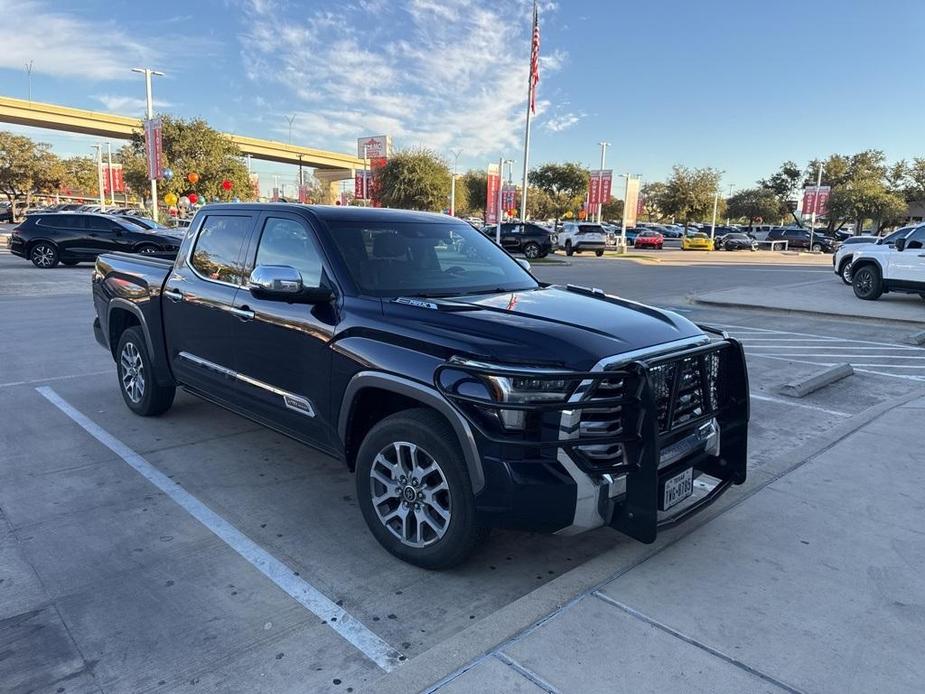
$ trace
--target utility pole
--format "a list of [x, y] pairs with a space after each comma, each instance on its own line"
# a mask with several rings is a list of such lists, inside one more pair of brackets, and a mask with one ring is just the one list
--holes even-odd
[[98, 187], [99, 195], [99, 202], [101, 210], [105, 209], [104, 192], [104, 184], [102, 166], [102, 144], [91, 145], [96, 151]]
[[27, 76], [27, 80], [28, 100], [31, 106], [32, 99], [32, 95], [31, 78], [33, 67], [33, 61], [30, 59], [28, 63], [25, 64], [25, 69]]
[[[152, 76], [164, 76], [163, 72], [157, 71], [147, 68], [133, 68], [132, 71], [143, 74], [145, 78], [146, 94], [146, 117], [148, 121], [153, 120], [154, 114], [152, 88]], [[156, 178], [150, 178], [150, 185], [152, 204], [152, 218], [156, 223], [158, 220], [158, 211], [157, 182]], [[152, 172], [157, 168], [149, 163], [150, 168]]]
[[[606, 150], [610, 143], [602, 141], [598, 143], [601, 148], [600, 173], [601, 172], [599, 179], [599, 201], [600, 199], [600, 184], [603, 180], [603, 172], [605, 165]], [[598, 202], [597, 209], [597, 221], [599, 225], [602, 221], [602, 202]]]
[[810, 243], [810, 250], [813, 249], [815, 225], [816, 223], [816, 211], [818, 207], [818, 199], [823, 170], [823, 166], [822, 161], [820, 161], [817, 176], [817, 181], [815, 194], [813, 198], [813, 208], [811, 216]]
[[462, 151], [461, 147], [449, 150], [454, 156], [454, 161], [451, 180], [450, 209], [449, 210], [450, 216], [455, 216], [456, 206], [456, 187], [457, 165], [458, 159]]
[[114, 179], [111, 142], [107, 142], [108, 173], [108, 177], [110, 193], [110, 200], [113, 207], [116, 205], [115, 198]]

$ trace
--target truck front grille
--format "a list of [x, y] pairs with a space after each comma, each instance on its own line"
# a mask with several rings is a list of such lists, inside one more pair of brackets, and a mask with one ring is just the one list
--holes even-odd
[[[649, 368], [648, 375], [655, 404], [659, 434], [668, 434], [717, 412], [719, 400], [718, 390], [720, 359], [718, 352], [709, 352], [661, 362]], [[589, 406], [581, 409], [578, 424], [581, 438], [614, 437], [637, 430], [637, 417], [632, 408], [616, 405], [600, 407]], [[626, 446], [622, 443], [577, 445], [576, 450], [588, 467], [603, 472], [626, 463]], [[585, 397], [591, 401], [613, 398], [632, 397], [637, 394], [627, 392], [630, 388], [628, 376], [621, 376], [603, 380]]]

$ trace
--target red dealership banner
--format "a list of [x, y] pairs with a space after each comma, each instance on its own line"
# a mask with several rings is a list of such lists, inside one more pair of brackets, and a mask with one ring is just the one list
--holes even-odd
[[612, 170], [592, 170], [590, 173], [589, 185], [588, 204], [592, 209], [600, 204], [605, 204], [609, 202], [611, 197], [612, 177]]
[[492, 164], [488, 166], [487, 177], [485, 220], [486, 224], [495, 224], [499, 221], [498, 194], [501, 182], [500, 170], [498, 164]]
[[638, 199], [637, 206], [637, 217], [642, 216], [644, 213], [646, 200], [644, 195], [640, 195]]
[[516, 187], [512, 185], [504, 185], [502, 188], [502, 210], [508, 211], [514, 209], [516, 206]]
[[144, 128], [145, 150], [148, 179], [155, 180], [162, 177], [162, 169], [161, 165], [162, 157], [162, 123], [160, 119], [148, 119], [144, 121]]
[[828, 212], [828, 202], [831, 192], [831, 187], [827, 186], [814, 186], [804, 189], [803, 206], [803, 216], [810, 215], [814, 213], [818, 216], [827, 216]]
[[600, 172], [600, 200], [601, 204], [605, 204], [609, 203], [611, 198], [612, 178], [612, 170], [604, 170]]
[[[121, 164], [112, 164], [112, 187], [115, 192], [124, 193], [125, 189], [123, 168]], [[103, 167], [104, 195], [111, 195], [113, 191], [110, 188], [110, 165], [104, 162]]]

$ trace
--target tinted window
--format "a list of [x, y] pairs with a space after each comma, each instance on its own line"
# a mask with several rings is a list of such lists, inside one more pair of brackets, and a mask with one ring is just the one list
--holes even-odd
[[356, 285], [365, 293], [377, 296], [447, 296], [481, 292], [531, 289], [537, 286], [532, 277], [496, 245], [464, 224], [447, 223], [378, 221], [335, 224], [329, 226], [335, 246]]
[[603, 228], [597, 225], [580, 225], [578, 233], [603, 233]]
[[42, 226], [58, 229], [85, 229], [85, 219], [79, 215], [56, 215], [42, 216], [37, 223]]
[[244, 216], [209, 215], [204, 221], [190, 260], [193, 267], [205, 278], [241, 285], [243, 278], [243, 267], [240, 261], [241, 248], [252, 226], [252, 218]]
[[907, 237], [906, 248], [911, 249], [922, 249], [925, 245], [925, 227], [919, 227]]
[[319, 286], [322, 272], [322, 263], [309, 231], [304, 225], [294, 220], [278, 218], [270, 218], [265, 223], [258, 247], [256, 265], [284, 265], [293, 267], [300, 271], [305, 286]]
[[106, 218], [93, 215], [89, 215], [85, 217], [88, 230], [89, 229], [95, 231], [112, 231], [121, 227], [112, 220]]

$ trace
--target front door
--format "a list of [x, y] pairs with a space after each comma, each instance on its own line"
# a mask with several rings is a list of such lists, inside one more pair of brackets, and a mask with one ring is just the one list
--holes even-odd
[[84, 255], [91, 257], [104, 253], [118, 251], [131, 251], [131, 244], [125, 236], [123, 227], [112, 220], [105, 217], [94, 215], [86, 215], [86, 248]]
[[920, 226], [907, 236], [904, 250], [900, 252], [895, 250], [888, 254], [890, 266], [887, 271], [887, 278], [901, 286], [925, 289], [925, 226]]
[[[333, 303], [314, 305], [256, 298], [247, 288], [242, 288], [235, 298], [235, 310], [251, 317], [234, 325], [235, 368], [240, 374], [237, 400], [255, 415], [299, 438], [324, 449], [333, 449], [336, 432], [330, 421], [331, 343], [336, 325], [337, 310]], [[249, 271], [258, 265], [285, 265], [299, 270], [304, 286], [315, 286], [328, 281], [315, 233], [306, 221], [297, 215], [273, 211], [261, 216], [247, 255], [247, 267]]]
[[182, 383], [219, 399], [231, 399], [235, 391], [234, 356], [236, 349], [232, 332], [241, 320], [234, 308], [235, 297], [244, 281], [243, 266], [244, 249], [254, 226], [255, 214], [222, 212], [205, 216], [182, 261], [177, 262], [165, 284], [162, 303], [168, 355], [176, 378]]
[[519, 224], [502, 224], [502, 247], [510, 253], [520, 252], [522, 246], [523, 232], [523, 225]]

